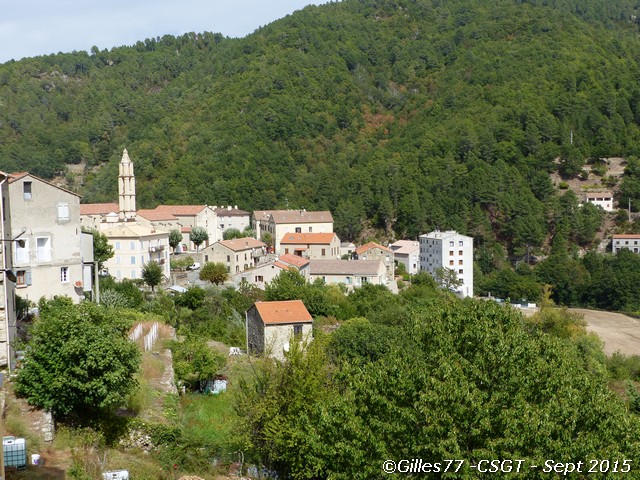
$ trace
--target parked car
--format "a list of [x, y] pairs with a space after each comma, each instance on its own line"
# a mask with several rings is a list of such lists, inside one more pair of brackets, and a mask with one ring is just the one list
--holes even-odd
[[187, 267], [187, 270], [196, 270], [200, 268], [200, 263], [198, 262], [196, 262], [191, 265]]

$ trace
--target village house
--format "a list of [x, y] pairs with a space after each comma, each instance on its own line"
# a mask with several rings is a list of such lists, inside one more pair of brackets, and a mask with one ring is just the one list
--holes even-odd
[[242, 210], [239, 210], [237, 206], [212, 206], [213, 209], [217, 216], [217, 227], [224, 235], [224, 232], [230, 229], [236, 229], [242, 232], [251, 225], [251, 217], [250, 213]]
[[101, 230], [108, 223], [117, 223], [119, 220], [119, 205], [116, 203], [96, 203], [92, 204], [80, 204], [80, 216], [81, 226], [88, 229]]
[[2, 268], [0, 286], [0, 366], [7, 366], [10, 370], [14, 368], [14, 360], [15, 352], [13, 343], [17, 335], [17, 323], [15, 307], [15, 295], [16, 279], [12, 270], [13, 266], [13, 253], [18, 241], [12, 233], [9, 185], [9, 175], [0, 171], [0, 212], [3, 212], [0, 221], [0, 238], [1, 242], [0, 269]]
[[290, 300], [290, 301], [256, 302], [246, 313], [246, 332], [247, 352], [256, 355], [265, 355], [281, 361], [285, 359], [285, 353], [290, 350], [291, 342], [296, 341], [308, 342], [312, 340], [312, 331], [313, 319], [301, 300]]
[[455, 231], [435, 231], [427, 234], [420, 235], [419, 239], [420, 245], [420, 270], [425, 271], [436, 277], [440, 269], [445, 268], [454, 272], [456, 277], [461, 283], [455, 290], [460, 296], [465, 297], [473, 296], [473, 238], [460, 234]]
[[93, 261], [83, 254], [80, 214], [80, 196], [70, 191], [28, 173], [18, 173], [9, 175], [9, 192], [11, 216], [13, 220], [12, 235], [21, 239], [15, 246], [13, 264], [17, 280], [16, 284], [17, 292], [21, 297], [36, 302], [42, 297], [69, 296], [76, 304], [84, 298], [84, 292], [92, 289], [91, 265], [82, 266]]
[[602, 208], [605, 212], [610, 212], [614, 211], [614, 203], [613, 194], [610, 192], [587, 192], [584, 196], [584, 203], [591, 203]]
[[205, 262], [211, 262], [222, 263], [227, 266], [227, 271], [234, 274], [251, 268], [257, 265], [262, 257], [266, 256], [266, 244], [260, 241], [250, 237], [227, 240], [221, 240], [205, 248], [201, 252]]
[[612, 236], [612, 251], [615, 255], [622, 249], [628, 249], [635, 253], [640, 253], [640, 234], [617, 234]]
[[310, 269], [310, 261], [298, 256], [287, 254], [266, 263], [261, 264], [251, 269], [240, 272], [234, 275], [233, 281], [237, 287], [244, 282], [255, 286], [263, 290], [268, 283], [272, 282], [282, 271], [293, 269], [297, 271], [308, 281]]
[[353, 258], [357, 260], [382, 260], [387, 271], [387, 278], [393, 279], [395, 275], [395, 269], [394, 254], [392, 250], [386, 247], [373, 242], [369, 242], [356, 248], [353, 254]]
[[300, 210], [272, 210], [254, 211], [252, 223], [252, 228], [256, 230], [257, 239], [263, 239], [266, 232], [270, 235], [274, 243], [274, 252], [280, 252], [280, 241], [286, 233], [333, 233], [333, 219], [330, 211], [307, 211], [303, 209]]
[[156, 262], [162, 267], [164, 278], [170, 278], [169, 245], [169, 236], [167, 231], [156, 230], [134, 223], [128, 223], [120, 222], [113, 225], [109, 228], [102, 231], [107, 237], [114, 250], [114, 256], [104, 262], [104, 266], [112, 276], [119, 280], [126, 279], [137, 279], [142, 278], [142, 270], [147, 263]]
[[343, 284], [350, 290], [366, 284], [383, 285], [390, 287], [389, 279], [387, 276], [387, 270], [382, 260], [331, 260], [313, 259], [310, 263], [310, 275], [309, 280], [312, 282], [317, 279], [321, 279], [327, 284]]
[[280, 241], [280, 255], [292, 254], [309, 259], [335, 259], [340, 258], [340, 241], [338, 237], [335, 233], [286, 233]]
[[391, 250], [394, 252], [394, 257], [396, 264], [403, 264], [407, 272], [412, 275], [415, 275], [419, 270], [420, 243], [418, 241], [406, 240], [400, 240], [390, 245]]

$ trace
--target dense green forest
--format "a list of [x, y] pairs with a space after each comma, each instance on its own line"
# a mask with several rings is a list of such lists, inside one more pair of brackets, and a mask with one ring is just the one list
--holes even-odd
[[[412, 237], [435, 228], [453, 228], [476, 237], [479, 245], [499, 243], [515, 254], [540, 247], [557, 232], [556, 218], [564, 212], [548, 173], [559, 169], [564, 176], [578, 175], [582, 164], [602, 157], [640, 155], [640, 70], [635, 3], [629, 0], [497, 0], [347, 0], [304, 8], [239, 40], [208, 32], [144, 39], [129, 47], [45, 56], [0, 64], [0, 168], [7, 171], [27, 170], [45, 178], [66, 174], [67, 164], [85, 165], [85, 174], [75, 187], [87, 202], [114, 200], [116, 193], [115, 171], [123, 148], [128, 149], [135, 163], [140, 207], [152, 207], [159, 203], [236, 204], [246, 209], [291, 207], [334, 211], [337, 232], [346, 240], [359, 236], [365, 218], [389, 237]], [[569, 244], [589, 246], [599, 225], [587, 218], [568, 233]], [[627, 195], [640, 207], [640, 189], [630, 182]]]

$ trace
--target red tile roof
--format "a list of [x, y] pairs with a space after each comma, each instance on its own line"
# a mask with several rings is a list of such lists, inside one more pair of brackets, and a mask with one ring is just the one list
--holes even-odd
[[234, 251], [240, 251], [249, 249], [266, 247], [266, 244], [254, 238], [250, 237], [246, 237], [244, 238], [240, 238], [228, 240], [224, 240], [217, 242], [222, 245]]
[[91, 204], [80, 204], [80, 215], [103, 215], [111, 213], [119, 213], [119, 205], [116, 203], [93, 203]]
[[298, 268], [301, 268], [309, 264], [309, 260], [296, 255], [288, 254], [284, 254], [279, 257], [280, 261], [290, 265], [292, 265]]
[[384, 246], [378, 244], [374, 242], [369, 242], [357, 248], [356, 248], [355, 252], [359, 255], [360, 255], [372, 249], [377, 248], [378, 248], [389, 253], [392, 253], [390, 249]]
[[157, 211], [161, 211], [165, 213], [169, 213], [175, 216], [193, 216], [198, 214], [204, 209], [208, 207], [205, 205], [158, 205], [155, 210]]
[[613, 237], [614, 239], [618, 238], [622, 239], [626, 238], [631, 239], [640, 239], [640, 234], [617, 234], [613, 235]]
[[150, 221], [156, 221], [171, 220], [176, 221], [179, 219], [169, 212], [161, 210], [153, 209], [141, 209], [136, 212], [138, 216], [140, 216]]
[[336, 235], [335, 233], [289, 233], [285, 234], [280, 242], [282, 244], [330, 244], [333, 240]]
[[293, 300], [289, 301], [256, 302], [255, 307], [259, 314], [264, 324], [279, 324], [302, 323], [311, 323], [313, 319], [301, 300]]

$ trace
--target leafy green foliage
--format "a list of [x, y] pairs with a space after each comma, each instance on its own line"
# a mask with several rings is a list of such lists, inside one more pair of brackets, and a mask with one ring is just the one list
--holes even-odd
[[224, 366], [226, 362], [226, 358], [208, 346], [205, 340], [191, 336], [180, 342], [176, 341], [172, 343], [171, 348], [173, 353], [174, 367], [177, 379], [185, 384], [191, 389], [195, 389], [200, 381], [214, 378]]
[[227, 268], [224, 263], [218, 262], [207, 262], [202, 268], [199, 273], [200, 280], [207, 281], [211, 282], [212, 284], [219, 285], [225, 282], [229, 277], [228, 273]]
[[155, 261], [151, 261], [143, 266], [142, 273], [142, 278], [147, 285], [151, 287], [152, 291], [154, 291], [157, 285], [161, 284], [163, 277], [163, 270], [161, 266]]
[[40, 316], [31, 330], [31, 338], [23, 367], [17, 375], [16, 392], [27, 399], [31, 405], [52, 411], [54, 415], [62, 417], [71, 416], [88, 419], [97, 413], [109, 411], [123, 404], [127, 396], [136, 386], [134, 376], [140, 363], [140, 353], [136, 345], [129, 341], [127, 336], [131, 323], [126, 317], [114, 311], [89, 303], [73, 305], [70, 299], [60, 298], [40, 303]]
[[183, 238], [183, 236], [179, 229], [172, 229], [169, 233], [169, 246], [175, 250], [177, 247], [181, 242]]
[[94, 258], [98, 263], [98, 269], [102, 268], [105, 261], [106, 261], [114, 256], [114, 250], [112, 245], [110, 245], [108, 239], [106, 235], [95, 229], [83, 229], [83, 231], [92, 233], [93, 237], [93, 250]]
[[[327, 347], [322, 340], [307, 347], [306, 353], [294, 347], [284, 363], [266, 363], [241, 389], [237, 404], [248, 453], [280, 475], [298, 479], [327, 478], [384, 479], [381, 466], [382, 459], [411, 457], [424, 458], [521, 458], [534, 463], [547, 458], [591, 458], [617, 455], [635, 458], [638, 454], [637, 434], [638, 418], [629, 414], [622, 400], [609, 390], [603, 370], [588, 370], [575, 344], [530, 330], [518, 313], [489, 302], [457, 301], [446, 298], [427, 308], [413, 304], [413, 319], [395, 327], [380, 327], [357, 318], [344, 324], [330, 337]], [[475, 473], [467, 471], [459, 478], [475, 478]]]
[[204, 227], [200, 227], [196, 226], [191, 229], [190, 236], [190, 240], [195, 244], [198, 250], [200, 245], [209, 239], [208, 233]]

